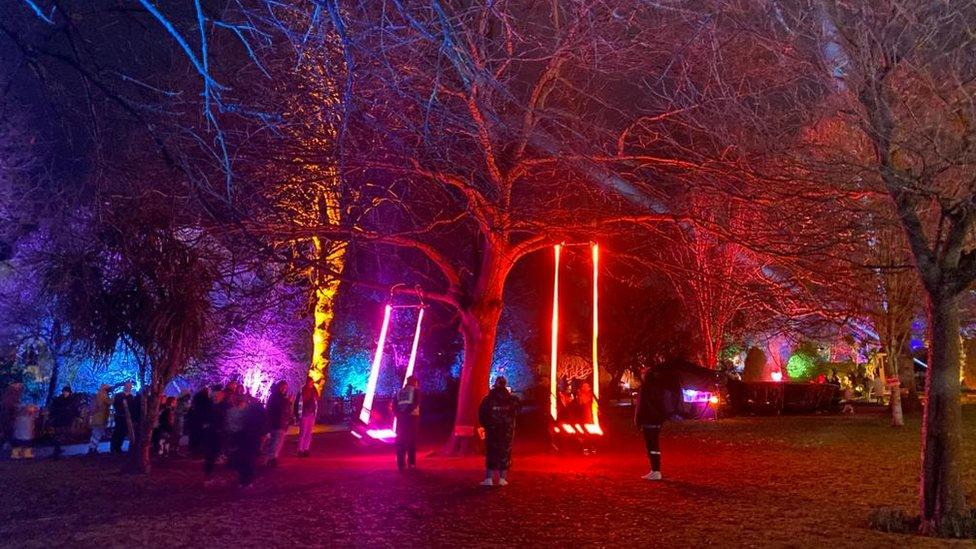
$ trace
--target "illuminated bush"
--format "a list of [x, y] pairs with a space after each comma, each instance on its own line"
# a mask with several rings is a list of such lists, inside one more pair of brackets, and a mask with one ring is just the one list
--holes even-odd
[[816, 357], [802, 352], [798, 352], [791, 355], [787, 363], [787, 372], [790, 380], [797, 381], [808, 381], [814, 378], [818, 373], [818, 361]]

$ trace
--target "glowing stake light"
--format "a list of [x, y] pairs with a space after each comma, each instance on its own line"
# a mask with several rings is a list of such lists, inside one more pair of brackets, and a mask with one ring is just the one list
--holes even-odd
[[384, 317], [376, 351], [374, 356], [368, 381], [362, 409], [359, 418], [364, 424], [368, 424], [370, 419], [371, 411], [378, 379], [380, 365], [382, 361], [383, 352], [389, 324], [393, 308], [391, 304], [386, 304], [384, 311]]
[[713, 405], [718, 404], [719, 400], [718, 396], [714, 395], [713, 395], [709, 397], [708, 402]]
[[781, 382], [783, 377], [783, 375], [781, 371], [775, 371], [770, 373], [772, 381], [777, 382]]

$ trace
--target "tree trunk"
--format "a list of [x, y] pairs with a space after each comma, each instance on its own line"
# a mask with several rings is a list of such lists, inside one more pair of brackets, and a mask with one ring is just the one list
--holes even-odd
[[56, 395], [59, 394], [57, 386], [61, 367], [61, 363], [60, 354], [56, 352], [52, 347], [50, 351], [52, 355], [52, 369], [49, 384], [46, 403], [49, 407], [51, 403]]
[[921, 512], [923, 533], [936, 534], [942, 532], [946, 520], [965, 512], [965, 495], [962, 483], [961, 414], [959, 368], [960, 349], [958, 304], [956, 296], [930, 295], [929, 316], [930, 342], [922, 439]]
[[129, 467], [132, 471], [147, 474], [151, 473], [152, 432], [158, 418], [160, 406], [163, 398], [163, 386], [158, 387], [152, 382], [140, 400], [141, 411], [139, 424], [134, 426], [135, 430], [130, 438], [130, 447], [129, 451], [130, 461]]
[[465, 454], [478, 452], [480, 448], [480, 442], [477, 434], [479, 405], [489, 388], [491, 368], [499, 321], [502, 309], [501, 291], [494, 296], [485, 296], [469, 310], [461, 311], [461, 330], [464, 342], [464, 350], [454, 428], [451, 439], [448, 443], [446, 451], [451, 454]]
[[[896, 427], [900, 427], [904, 426], [904, 419], [901, 396], [901, 382], [899, 376], [899, 358], [890, 344], [887, 349], [888, 353], [884, 358], [884, 367], [883, 372], [886, 384], [889, 390], [890, 398], [889, 404], [892, 416], [892, 426]], [[887, 379], [894, 379], [895, 382], [889, 383]]]
[[[314, 295], [313, 327], [312, 338], [313, 348], [308, 376], [312, 378], [320, 394], [323, 394], [328, 378], [330, 344], [332, 339], [331, 330], [335, 314], [335, 308], [340, 282], [336, 276], [328, 276], [315, 272], [312, 280]], [[325, 242], [318, 238], [312, 239], [317, 261], [329, 265], [330, 269], [341, 274], [345, 265], [346, 245], [339, 243]], [[338, 205], [332, 204], [326, 206], [330, 223], [338, 223]]]
[[921, 406], [916, 383], [914, 359], [906, 345], [897, 357], [898, 374], [902, 392], [901, 397], [901, 402], [903, 414], [916, 414], [921, 410]]

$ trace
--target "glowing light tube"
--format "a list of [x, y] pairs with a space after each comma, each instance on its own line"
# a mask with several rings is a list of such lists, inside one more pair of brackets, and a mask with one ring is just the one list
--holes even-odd
[[559, 291], [559, 270], [561, 245], [554, 245], [554, 271], [553, 294], [552, 316], [551, 323], [551, 348], [550, 371], [550, 413], [553, 420], [557, 419], [558, 412], [557, 399], [557, 374], [558, 352], [558, 312], [559, 308], [558, 303]]
[[[594, 400], [592, 404], [592, 422], [599, 431], [598, 404], [600, 386], [598, 356], [598, 334], [599, 330], [598, 313], [598, 297], [599, 249], [598, 244], [594, 242], [591, 246], [592, 264], [592, 281], [593, 285], [592, 290], [592, 352], [593, 386]], [[588, 432], [594, 432], [588, 429]]]
[[392, 305], [387, 304], [385, 308], [384, 313], [384, 317], [378, 342], [371, 368], [370, 374], [367, 385], [363, 406], [360, 413], [359, 418], [364, 424], [368, 424], [370, 417], [379, 373], [379, 369], [382, 361], [384, 347], [392, 311]]
[[[418, 312], [418, 316], [416, 324], [415, 331], [407, 367], [402, 385], [405, 387], [408, 379], [413, 373], [418, 349], [422, 322], [424, 314], [424, 309], [422, 306]], [[392, 431], [395, 437], [397, 422], [395, 415], [394, 417]]]
[[599, 380], [598, 357], [598, 286], [599, 260], [599, 249], [597, 244], [593, 243], [591, 248], [592, 252], [593, 283], [592, 292], [592, 304], [593, 308], [592, 315], [592, 354], [593, 376], [593, 389], [595, 398], [599, 398]]
[[405, 386], [407, 378], [413, 375], [414, 368], [417, 354], [421, 330], [421, 326], [424, 314], [424, 310], [422, 306], [419, 310], [410, 354], [404, 379], [403, 386]]

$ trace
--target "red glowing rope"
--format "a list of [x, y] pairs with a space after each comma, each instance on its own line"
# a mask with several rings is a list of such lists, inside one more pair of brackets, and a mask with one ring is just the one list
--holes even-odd
[[[599, 374], [598, 351], [599, 317], [599, 247], [597, 243], [591, 243], [592, 277], [592, 325], [591, 356], [593, 372], [593, 379], [592, 386], [594, 399], [591, 406], [592, 422], [575, 431], [581, 434], [586, 433], [596, 435], [602, 435], [604, 430], [600, 427], [598, 402], [599, 396]], [[558, 334], [559, 324], [558, 320], [559, 304], [559, 270], [562, 245], [554, 245], [553, 305], [551, 323], [550, 376], [550, 415], [555, 422], [558, 418], [557, 374], [558, 362]], [[563, 424], [563, 430], [568, 433], [575, 432], [571, 428], [567, 430], [567, 424]]]
[[558, 413], [557, 398], [557, 373], [558, 351], [558, 295], [559, 269], [561, 245], [554, 245], [554, 272], [553, 295], [553, 303], [551, 325], [551, 353], [550, 368], [551, 372], [550, 381], [550, 414], [555, 421]]

